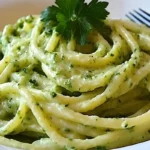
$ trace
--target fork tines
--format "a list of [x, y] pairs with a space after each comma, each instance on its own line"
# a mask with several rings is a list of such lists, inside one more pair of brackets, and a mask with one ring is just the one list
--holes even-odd
[[144, 10], [140, 8], [137, 10], [133, 10], [133, 12], [128, 12], [130, 13], [125, 16], [127, 17], [132, 21], [138, 23], [144, 24], [149, 27], [150, 27], [150, 14]]

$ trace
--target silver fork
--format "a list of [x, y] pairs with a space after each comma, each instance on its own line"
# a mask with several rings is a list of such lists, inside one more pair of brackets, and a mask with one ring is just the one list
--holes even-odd
[[133, 10], [133, 12], [129, 12], [129, 14], [126, 14], [126, 17], [130, 19], [132, 21], [138, 23], [144, 24], [149, 27], [150, 27], [150, 13], [149, 13], [144, 10], [140, 8], [137, 10]]

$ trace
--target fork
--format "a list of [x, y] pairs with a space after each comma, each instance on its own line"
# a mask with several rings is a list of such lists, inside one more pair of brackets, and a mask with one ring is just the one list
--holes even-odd
[[138, 23], [144, 24], [149, 27], [150, 27], [150, 13], [149, 13], [144, 10], [140, 8], [137, 10], [133, 10], [133, 12], [129, 12], [129, 14], [126, 14], [126, 17], [130, 19], [132, 21]]

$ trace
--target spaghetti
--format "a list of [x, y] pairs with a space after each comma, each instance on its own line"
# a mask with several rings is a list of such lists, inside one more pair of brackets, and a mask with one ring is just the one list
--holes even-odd
[[[138, 25], [129, 21], [115, 20], [106, 20], [106, 24], [113, 30], [108, 40], [94, 30], [88, 37], [88, 44], [84, 46], [77, 44], [75, 40], [67, 41], [55, 33], [54, 36], [49, 35], [44, 28], [43, 24], [40, 20], [39, 16], [28, 16], [18, 20], [16, 24], [6, 26], [1, 34], [0, 39], [1, 58], [0, 65], [0, 93], [1, 97], [0, 108], [0, 144], [18, 148], [36, 150], [56, 149], [63, 150], [109, 149], [120, 147], [148, 140], [150, 139], [150, 129], [149, 125], [150, 121], [150, 104], [149, 93], [150, 87], [149, 83], [150, 77], [149, 73], [150, 63], [150, 29], [142, 25]], [[17, 139], [17, 135], [22, 137]], [[26, 139], [30, 139], [28, 142]]]

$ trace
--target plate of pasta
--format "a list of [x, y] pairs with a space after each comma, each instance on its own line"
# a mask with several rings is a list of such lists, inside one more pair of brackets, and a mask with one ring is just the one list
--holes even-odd
[[2, 18], [0, 24], [0, 116], [0, 150], [101, 150], [107, 150], [111, 149], [118, 150], [149, 150], [150, 144], [150, 86], [150, 29], [144, 25], [134, 23], [125, 19], [125, 14], [134, 9], [141, 7], [148, 11], [149, 0], [136, 1], [134, 0], [117, 0], [113, 1], [83, 0], [46, 0], [41, 2], [40, 0], [27, 1], [11, 0], [4, 1], [0, 0], [0, 17]]

